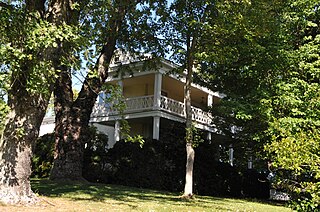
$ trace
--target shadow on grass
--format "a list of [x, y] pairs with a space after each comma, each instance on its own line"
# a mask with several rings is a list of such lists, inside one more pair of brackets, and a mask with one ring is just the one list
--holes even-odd
[[[89, 201], [100, 202], [117, 201], [116, 204], [125, 205], [135, 210], [141, 203], [153, 202], [157, 204], [162, 204], [168, 206], [189, 206], [196, 207], [198, 206], [204, 209], [213, 209], [223, 211], [227, 211], [229, 206], [236, 203], [245, 204], [248, 200], [222, 198], [201, 196], [200, 198], [194, 197], [196, 198], [190, 199], [180, 198], [180, 194], [175, 193], [128, 187], [116, 185], [97, 184], [89, 183], [59, 182], [45, 180], [33, 179], [31, 181], [33, 190], [40, 195], [50, 197], [61, 197], [76, 201]], [[253, 202], [272, 204], [270, 203], [253, 200], [249, 200]]]
[[97, 201], [102, 202], [110, 200], [114, 200], [118, 201], [117, 204], [125, 204], [131, 207], [135, 207], [142, 202], [151, 201], [156, 202], [160, 204], [173, 205], [183, 205], [187, 206], [192, 204], [193, 206], [197, 205], [201, 205], [202, 208], [208, 207], [212, 207], [213, 200], [222, 200], [222, 198], [218, 198], [210, 197], [210, 199], [205, 197], [190, 199], [179, 198], [181, 196], [177, 193], [172, 193], [163, 191], [159, 191], [144, 189], [121, 186], [117, 185], [95, 184], [90, 183], [88, 184], [82, 183], [78, 183], [58, 182], [46, 180], [32, 179], [31, 181], [33, 190], [40, 195], [50, 197], [61, 197], [69, 199], [76, 201]]

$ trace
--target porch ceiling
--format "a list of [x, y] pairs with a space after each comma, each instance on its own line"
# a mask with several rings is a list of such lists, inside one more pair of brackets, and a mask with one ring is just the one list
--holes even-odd
[[[124, 87], [125, 86], [129, 86], [136, 85], [144, 83], [154, 83], [154, 74], [153, 73], [149, 74], [140, 76], [134, 76], [127, 78], [122, 79]], [[114, 81], [109, 81], [109, 83], [115, 85], [120, 80], [112, 80]]]
[[154, 74], [147, 74], [149, 75], [138, 76], [134, 76], [130, 78], [127, 78], [123, 80], [123, 85], [126, 86], [130, 86], [139, 84], [143, 83], [144, 84], [148, 83], [149, 84], [154, 84]]
[[[144, 90], [142, 95], [152, 95], [154, 91], [154, 83], [155, 77], [154, 73], [151, 73], [143, 75], [126, 78], [122, 79], [124, 90], [131, 92], [126, 97], [138, 96], [139, 93], [131, 94], [133, 91], [133, 89], [140, 90], [140, 94]], [[184, 101], [184, 87], [185, 83], [178, 79], [173, 78], [167, 75], [163, 75], [162, 82], [162, 90], [166, 92], [168, 97], [182, 102]], [[191, 87], [191, 92], [192, 106], [202, 107], [207, 104], [208, 93], [196, 87]], [[111, 84], [115, 84], [119, 81], [117, 80], [113, 81], [110, 81]], [[137, 89], [140, 85], [141, 88]]]
[[[163, 79], [162, 87], [164, 90], [169, 92], [169, 93], [168, 97], [172, 98], [173, 97], [180, 97], [178, 98], [173, 98], [183, 102], [184, 91], [184, 87], [185, 83], [176, 79], [172, 78], [168, 76], [164, 76]], [[193, 87], [191, 89], [191, 96], [192, 102], [201, 103], [201, 102], [206, 105], [207, 105], [207, 101], [208, 93], [205, 92], [197, 88]], [[170, 93], [172, 94], [173, 92], [173, 95], [170, 95]]]

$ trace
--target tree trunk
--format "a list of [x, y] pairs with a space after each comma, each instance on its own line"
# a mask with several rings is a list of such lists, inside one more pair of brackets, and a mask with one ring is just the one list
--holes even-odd
[[186, 168], [186, 174], [185, 181], [186, 179], [185, 185], [184, 192], [183, 196], [186, 197], [192, 197], [193, 195], [193, 166], [194, 162], [195, 154], [194, 148], [192, 147], [192, 143], [187, 143], [186, 146], [187, 157]]
[[[65, 115], [62, 117], [67, 117], [66, 123], [55, 127], [55, 142], [54, 163], [50, 175], [50, 180], [64, 180], [81, 181], [85, 181], [82, 177], [83, 152], [84, 150], [83, 146], [85, 141], [87, 126], [75, 121], [72, 119], [73, 115]], [[60, 120], [57, 117], [56, 120]]]
[[[82, 168], [81, 166], [82, 162], [79, 158], [82, 154], [82, 149], [78, 147], [82, 145], [78, 142], [71, 142], [79, 136], [79, 130], [71, 127], [74, 122], [72, 119], [72, 113], [74, 113], [74, 109], [72, 107], [73, 98], [71, 78], [70, 68], [66, 66], [62, 65], [60, 61], [62, 57], [68, 58], [72, 53], [72, 47], [68, 41], [57, 41], [59, 47], [56, 54], [58, 56], [54, 62], [54, 66], [56, 70], [59, 70], [57, 79], [54, 86], [55, 108], [56, 117], [55, 138], [54, 167], [51, 171], [51, 179], [60, 179], [69, 178], [73, 180], [81, 180], [77, 177], [81, 175]], [[52, 2], [51, 7], [52, 13], [52, 20], [58, 23], [64, 22], [71, 26], [77, 25], [79, 20], [80, 12], [79, 10], [72, 9], [73, 4], [78, 0], [57, 0]]]
[[184, 101], [185, 105], [186, 123], [186, 151], [187, 155], [186, 166], [186, 170], [185, 185], [183, 197], [191, 198], [193, 195], [193, 167], [194, 163], [195, 153], [193, 146], [193, 139], [192, 122], [192, 118], [191, 95], [191, 89], [193, 73], [193, 69], [194, 63], [193, 54], [195, 47], [196, 43], [195, 39], [191, 37], [191, 33], [187, 33], [187, 53], [186, 57], [187, 61], [186, 60], [187, 73], [185, 87], [185, 94]]
[[76, 113], [72, 105], [73, 103], [73, 96], [70, 73], [68, 69], [64, 68], [61, 72], [57, 81], [56, 82], [54, 91], [55, 101], [55, 124], [56, 122], [55, 131], [55, 141], [54, 162], [52, 170], [51, 169], [50, 179], [55, 180], [63, 179], [67, 179], [79, 181], [82, 181], [82, 160], [83, 152], [82, 143], [79, 138], [81, 138], [80, 134], [81, 128], [79, 121], [73, 119]]
[[29, 177], [31, 173], [31, 165], [32, 147], [38, 136], [39, 129], [44, 116], [49, 98], [44, 98], [40, 95], [37, 95], [37, 97], [33, 96], [22, 98], [17, 98], [13, 102], [15, 106], [10, 112], [7, 117], [5, 128], [0, 141], [0, 201], [9, 204], [15, 204], [19, 203], [23, 204], [36, 202], [37, 198], [31, 190], [30, 181]]
[[[97, 97], [108, 75], [108, 67], [114, 52], [118, 33], [128, 8], [123, 5], [128, 5], [129, 1], [124, 0], [125, 4], [120, 4], [119, 8], [115, 8], [117, 15], [110, 19], [110, 24], [108, 36], [99, 56], [97, 60], [95, 68], [90, 71], [92, 73], [98, 73], [96, 77], [92, 77], [92, 74], [88, 74], [84, 82], [80, 92], [77, 98], [73, 103], [71, 100], [72, 92], [69, 86], [71, 85], [71, 78], [69, 77], [65, 78], [66, 82], [55, 84], [55, 106], [56, 116], [55, 139], [55, 152], [53, 168], [51, 169], [50, 179], [59, 180], [63, 180], [67, 179], [72, 180], [83, 180], [82, 175], [82, 166], [84, 147], [86, 140], [91, 113]], [[63, 74], [67, 75], [70, 73], [65, 73]]]
[[[97, 97], [103, 83], [107, 76], [107, 73], [104, 74], [103, 80], [97, 79], [93, 79], [88, 76], [86, 79], [77, 99], [73, 102], [64, 100], [72, 97], [72, 92], [71, 87], [67, 88], [64, 83], [56, 84], [55, 91], [55, 111], [56, 115], [55, 140], [55, 146], [54, 163], [50, 175], [50, 179], [55, 180], [63, 180], [67, 179], [72, 180], [78, 180], [83, 181], [82, 174], [82, 168], [84, 145], [86, 141], [90, 118], [91, 113]], [[108, 56], [104, 62], [109, 63], [111, 60], [115, 46], [114, 44], [108, 46], [105, 50], [108, 51]], [[101, 57], [105, 58], [106, 54], [102, 54]]]
[[193, 141], [192, 122], [192, 118], [191, 97], [191, 91], [192, 71], [192, 67], [189, 71], [189, 67], [186, 81], [185, 90], [185, 103], [186, 125], [186, 151], [187, 155], [186, 166], [186, 170], [185, 185], [183, 197], [192, 197], [193, 195], [193, 167], [195, 155], [195, 152], [193, 146]]
[[[51, 76], [47, 80], [43, 86], [44, 93], [37, 93], [33, 90], [28, 88], [28, 81], [32, 80], [32, 69], [34, 64], [29, 64], [25, 60], [21, 65], [21, 71], [12, 70], [12, 82], [8, 95], [8, 104], [10, 111], [6, 119], [5, 127], [2, 133], [0, 141], [0, 201], [7, 204], [15, 204], [19, 203], [23, 204], [36, 202], [37, 198], [31, 190], [30, 181], [32, 148], [38, 136], [40, 126], [46, 111], [53, 86], [49, 84]], [[37, 12], [41, 15], [39, 19], [47, 17], [50, 22], [59, 25], [66, 19], [67, 9], [66, 5], [72, 4], [72, 0], [52, 0], [46, 8], [46, 1], [42, 0], [26, 0], [26, 12]], [[40, 55], [53, 62], [53, 66], [57, 70], [60, 63], [60, 56], [61, 50], [60, 46], [57, 48], [43, 49]], [[44, 15], [47, 11], [48, 15]], [[34, 52], [27, 52], [31, 54]]]
[[83, 91], [80, 92], [81, 98], [73, 102], [73, 96], [70, 73], [68, 70], [64, 70], [61, 74], [61, 76], [55, 85], [54, 93], [55, 95], [55, 111], [56, 115], [55, 120], [56, 124], [55, 129], [55, 139], [54, 162], [50, 175], [50, 179], [55, 180], [64, 180], [85, 181], [82, 177], [82, 168], [84, 145], [86, 141], [89, 119], [90, 121], [90, 116], [97, 97], [97, 94], [91, 90], [89, 86], [84, 86], [87, 91], [86, 98], [84, 98]]

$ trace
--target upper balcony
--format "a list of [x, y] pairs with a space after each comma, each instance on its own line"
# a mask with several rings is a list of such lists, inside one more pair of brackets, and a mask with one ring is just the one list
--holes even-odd
[[[163, 59], [157, 67], [146, 69], [143, 67], [143, 63], [125, 64], [125, 70], [129, 69], [133, 71], [122, 75], [121, 66], [112, 66], [109, 72], [109, 76], [107, 81], [110, 85], [119, 85], [126, 104], [126, 108], [121, 115], [112, 105], [104, 103], [103, 99], [104, 93], [102, 97], [94, 107], [91, 117], [92, 122], [111, 122], [119, 120], [122, 116], [126, 119], [131, 119], [151, 117], [155, 120], [160, 117], [175, 121], [185, 122], [186, 116], [184, 106], [184, 88], [186, 80], [186, 73], [171, 73], [177, 66]], [[210, 90], [193, 83], [191, 89], [192, 118], [197, 127], [210, 131], [214, 131], [212, 124], [212, 118], [208, 112], [206, 112], [208, 107], [219, 102], [221, 98], [219, 93], [210, 91]], [[154, 123], [154, 128], [158, 124]]]
[[[90, 122], [99, 123], [103, 125], [112, 127], [114, 124], [114, 141], [119, 140], [119, 119], [124, 118], [133, 121], [142, 120], [148, 120], [153, 119], [152, 123], [147, 123], [152, 125], [153, 134], [153, 138], [158, 139], [159, 135], [160, 118], [174, 121], [185, 122], [186, 118], [184, 102], [184, 88], [186, 80], [185, 73], [176, 74], [172, 72], [177, 66], [163, 59], [157, 67], [145, 68], [142, 62], [138, 62], [133, 64], [127, 63], [120, 65], [115, 64], [110, 67], [107, 83], [119, 86], [126, 103], [126, 109], [120, 114], [113, 105], [104, 102], [105, 93], [101, 93], [92, 111]], [[218, 103], [223, 96], [217, 92], [214, 92], [193, 82], [191, 89], [192, 118], [196, 127], [206, 130], [210, 132], [215, 132], [210, 113], [207, 112], [207, 108], [214, 104]], [[50, 124], [54, 120], [46, 116], [44, 123]], [[142, 131], [149, 131], [149, 127], [145, 127]], [[125, 68], [126, 72], [122, 72], [121, 68]]]
[[[178, 101], [161, 95], [160, 98], [160, 104], [158, 107], [155, 103], [155, 99], [154, 95], [150, 95], [146, 96], [143, 96], [128, 98], [125, 99], [126, 108], [123, 112], [123, 114], [119, 114], [119, 111], [111, 105], [107, 104], [96, 104], [93, 109], [91, 116], [93, 120], [96, 119], [100, 121], [106, 121], [115, 118], [120, 115], [136, 114], [140, 113], [144, 113], [148, 112], [153, 111], [154, 115], [157, 112], [164, 112], [171, 116], [172, 119], [176, 119], [178, 121], [184, 121], [186, 117], [184, 107], [184, 103]], [[192, 106], [192, 118], [195, 123], [211, 126], [211, 122], [212, 118], [210, 113], [207, 112], [202, 109]]]

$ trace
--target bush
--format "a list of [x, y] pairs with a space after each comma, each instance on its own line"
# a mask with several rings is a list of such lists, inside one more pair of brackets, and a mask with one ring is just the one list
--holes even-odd
[[46, 134], [38, 138], [34, 147], [33, 152], [33, 156], [31, 161], [32, 167], [32, 172], [31, 177], [44, 178], [45, 178], [49, 177], [50, 171], [52, 167], [54, 154], [54, 135], [55, 134], [51, 133], [50, 134]]
[[[160, 141], [149, 139], [147, 139], [142, 148], [141, 148], [139, 143], [133, 143], [122, 141], [117, 142], [112, 149], [110, 149], [106, 155], [107, 161], [106, 163], [98, 165], [100, 168], [102, 179], [97, 175], [95, 179], [91, 178], [91, 181], [126, 185], [131, 186], [157, 189], [173, 191], [181, 191], [183, 187], [183, 181], [185, 165], [185, 154], [183, 136], [184, 138], [183, 131], [168, 131], [162, 138]], [[85, 171], [91, 173], [94, 170], [90, 169]]]
[[275, 179], [273, 183], [273, 187], [278, 190], [282, 191], [286, 193], [290, 196], [290, 200], [289, 204], [294, 210], [299, 211], [320, 211], [320, 182], [316, 177], [315, 173], [311, 171], [308, 167], [304, 167], [300, 174], [297, 174], [294, 170], [278, 169], [275, 170], [276, 175]]
[[253, 169], [249, 170], [244, 171], [243, 176], [243, 192], [244, 196], [252, 198], [268, 199], [270, 196], [270, 183], [267, 179], [267, 175], [263, 173], [260, 173]]
[[171, 144], [154, 140], [147, 140], [142, 148], [136, 143], [127, 143], [123, 141], [118, 142], [108, 153], [109, 171], [107, 169], [106, 182], [131, 186], [149, 188], [173, 191], [181, 191], [183, 185], [182, 182], [185, 164], [181, 163], [184, 158], [185, 151], [181, 152], [177, 151], [182, 144], [178, 142], [175, 144]]
[[[183, 126], [175, 125], [162, 130], [162, 137], [158, 140], [147, 139], [142, 149], [137, 143], [127, 143], [124, 141], [117, 142], [112, 149], [107, 152], [106, 157], [105, 164], [90, 167], [85, 173], [100, 173], [95, 177], [87, 179], [91, 181], [130, 186], [156, 189], [172, 191], [183, 191], [185, 178], [186, 154], [184, 136], [185, 131]], [[216, 161], [214, 152], [218, 150], [217, 146], [208, 142], [204, 142], [197, 147], [194, 168], [194, 189], [195, 193], [203, 195], [226, 196], [241, 196], [242, 177], [237, 169], [226, 163]], [[95, 169], [100, 167], [99, 172]]]
[[90, 127], [89, 130], [87, 137], [88, 141], [85, 145], [84, 153], [83, 166], [83, 177], [89, 181], [101, 182], [102, 180], [105, 168], [104, 166], [107, 162], [106, 154], [108, 150], [108, 136], [104, 134], [97, 131], [95, 127]]
[[[140, 143], [133, 143], [122, 141], [117, 142], [112, 149], [107, 149], [107, 145], [108, 139], [106, 135], [98, 133], [95, 128], [90, 128], [88, 136], [88, 141], [85, 146], [84, 152], [83, 177], [91, 182], [95, 182], [106, 183], [171, 191], [183, 191], [185, 179], [186, 153], [184, 137], [185, 135], [184, 127], [180, 125], [173, 125], [162, 130], [161, 138], [158, 140], [147, 139], [141, 149]], [[261, 176], [253, 170], [246, 172], [231, 166], [227, 163], [219, 162], [216, 157], [218, 154], [219, 149], [217, 144], [204, 141], [195, 149], [196, 153], [194, 167], [194, 193], [202, 195], [219, 196], [229, 196], [238, 197], [244, 195], [248, 197], [267, 198], [267, 193], [269, 194], [268, 186], [260, 182]], [[52, 166], [53, 156], [54, 138], [52, 134], [48, 134], [38, 139], [36, 145], [33, 160], [33, 177], [48, 177]]]
[[[108, 137], [104, 134], [98, 132], [95, 127], [89, 127], [89, 132], [87, 137], [89, 141], [85, 144], [83, 170], [84, 169], [83, 175], [90, 180], [95, 179], [102, 174], [100, 167], [96, 167], [100, 164], [104, 164], [106, 163], [104, 158], [106, 154], [107, 150]], [[54, 154], [54, 133], [49, 133], [51, 134], [46, 134], [38, 138], [35, 145], [33, 149], [32, 166], [32, 172], [31, 177], [44, 178], [49, 177], [51, 169], [53, 164]], [[90, 170], [90, 173], [89, 173], [85, 170]]]
[[203, 142], [196, 150], [196, 154], [194, 168], [195, 171], [194, 176], [195, 192], [203, 195], [218, 196], [230, 196], [237, 197], [241, 196], [242, 182], [242, 176], [238, 173], [240, 172], [237, 167], [233, 167], [227, 163], [220, 162], [216, 160], [214, 153], [218, 150], [217, 146], [208, 142]]

